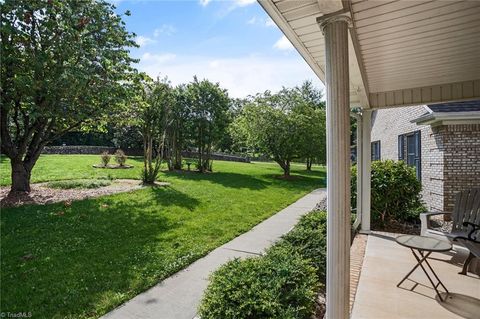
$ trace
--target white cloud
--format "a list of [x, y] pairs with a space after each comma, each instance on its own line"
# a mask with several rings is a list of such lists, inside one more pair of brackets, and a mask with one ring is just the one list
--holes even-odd
[[247, 21], [247, 24], [254, 25], [257, 23], [257, 18], [255, 17], [253, 17]]
[[253, 16], [253, 17], [248, 20], [247, 19], [247, 24], [252, 25], [256, 25], [264, 27], [271, 27], [276, 26], [276, 25], [273, 20], [269, 17], [268, 16], [265, 18], [260, 18], [256, 16]]
[[250, 5], [256, 2], [258, 0], [234, 0], [235, 5], [239, 7], [242, 7]]
[[202, 6], [206, 6], [212, 1], [210, 0], [199, 0], [200, 5]]
[[224, 17], [226, 16], [233, 11], [239, 8], [248, 6], [257, 2], [257, 0], [235, 0], [231, 1], [224, 1], [224, 2], [229, 4], [226, 6], [221, 10], [218, 13], [220, 17]]
[[137, 44], [141, 47], [145, 46], [149, 44], [156, 43], [156, 40], [154, 40], [148, 37], [139, 35], [141, 36], [137, 36], [135, 40]]
[[153, 37], [158, 37], [162, 35], [162, 34], [164, 35], [171, 36], [176, 33], [177, 29], [172, 25], [168, 24], [164, 24], [159, 28], [155, 29], [153, 35], [155, 36]]
[[[142, 62], [151, 63], [161, 64], [170, 61], [174, 60], [176, 57], [176, 55], [171, 53], [161, 54], [152, 54], [148, 52], [147, 52], [142, 55], [141, 60]], [[145, 71], [147, 70], [142, 70]]]
[[290, 41], [287, 39], [285, 35], [284, 35], [272, 46], [275, 48], [279, 50], [288, 51], [293, 50], [294, 48]]
[[276, 26], [275, 22], [269, 17], [267, 17], [265, 21], [265, 26], [269, 27], [273, 27]]
[[174, 85], [191, 82], [195, 74], [200, 79], [206, 78], [213, 82], [219, 82], [222, 87], [228, 89], [230, 97], [243, 97], [267, 90], [275, 91], [279, 90], [284, 86], [292, 86], [301, 84], [304, 80], [311, 79], [320, 87], [324, 87], [312, 71], [300, 57], [294, 56], [277, 57], [255, 56], [247, 56], [235, 58], [216, 58], [200, 56], [178, 56], [170, 53], [158, 54], [145, 53], [142, 57], [138, 68], [153, 77], [162, 76], [167, 76]]

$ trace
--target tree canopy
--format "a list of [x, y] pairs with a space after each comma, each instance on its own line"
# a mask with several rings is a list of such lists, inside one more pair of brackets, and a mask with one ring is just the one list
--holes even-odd
[[182, 168], [182, 151], [189, 149], [198, 154], [197, 168], [202, 172], [212, 169], [211, 153], [215, 150], [238, 150], [244, 147], [267, 154], [283, 168], [285, 175], [289, 175], [290, 163], [293, 159], [304, 160], [309, 170], [313, 162], [323, 163], [325, 156], [324, 104], [322, 94], [308, 80], [298, 87], [282, 89], [279, 93], [266, 92], [246, 99], [230, 99], [226, 90], [216, 83], [194, 77], [193, 81], [173, 88], [167, 80], [153, 80], [144, 74], [139, 74], [132, 64], [137, 61], [130, 56], [129, 47], [135, 47], [134, 34], [127, 31], [121, 15], [116, 13], [113, 5], [103, 0], [63, 1], [59, 0], [7, 0], [2, 4], [0, 32], [1, 42], [1, 114], [0, 118], [1, 150], [10, 160], [12, 168], [12, 191], [30, 191], [30, 174], [45, 145], [60, 142], [63, 135], [72, 132], [72, 140], [85, 137], [77, 132], [103, 131], [105, 136], [91, 136], [93, 140], [102, 141], [109, 139], [117, 146], [123, 133], [130, 135], [127, 145], [141, 144], [137, 137], [142, 136], [145, 153], [145, 167], [150, 176], [148, 180], [153, 181], [163, 159], [167, 160], [169, 169]]
[[127, 85], [130, 76], [134, 71], [130, 64], [135, 61], [129, 55], [128, 47], [135, 47], [134, 35], [127, 31], [120, 15], [116, 14], [113, 6], [105, 1], [88, 0], [80, 1], [67, 1], [53, 0], [47, 1], [7, 0], [2, 4], [0, 34], [2, 43], [1, 50], [1, 151], [10, 158], [12, 167], [12, 191], [30, 191], [30, 173], [44, 146], [62, 134], [86, 124], [95, 125], [100, 117], [112, 113], [128, 92]]
[[309, 92], [314, 90], [308, 82], [301, 86], [290, 89], [285, 88], [275, 95], [268, 91], [263, 94], [259, 94], [243, 107], [231, 126], [231, 131], [236, 142], [256, 152], [267, 154], [281, 166], [286, 176], [290, 175], [290, 163], [295, 159], [305, 159], [309, 170], [314, 161], [324, 163], [326, 150], [325, 141], [325, 112], [320, 92]]
[[189, 124], [190, 128], [189, 130], [192, 143], [196, 147], [198, 155], [198, 169], [202, 172], [207, 170], [211, 170], [211, 161], [210, 156], [216, 143], [218, 143], [226, 132], [228, 121], [228, 111], [230, 103], [226, 90], [222, 89], [219, 85], [206, 80], [199, 81], [195, 76], [193, 81], [187, 85], [187, 102], [190, 107]]

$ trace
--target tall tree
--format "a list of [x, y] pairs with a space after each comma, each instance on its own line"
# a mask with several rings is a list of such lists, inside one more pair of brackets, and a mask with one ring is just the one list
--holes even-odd
[[304, 108], [300, 108], [293, 111], [299, 115], [297, 115], [299, 128], [302, 132], [300, 135], [300, 140], [298, 141], [300, 149], [300, 157], [305, 161], [307, 170], [311, 170], [313, 163], [326, 164], [326, 114], [324, 109], [316, 109], [306, 106]]
[[200, 172], [211, 171], [211, 154], [214, 147], [226, 130], [227, 124], [226, 118], [229, 105], [229, 99], [226, 90], [220, 88], [219, 83], [215, 84], [207, 80], [199, 81], [195, 76], [193, 81], [187, 85], [189, 103], [191, 112], [190, 121], [190, 130], [192, 139], [197, 149], [198, 157], [198, 168]]
[[235, 120], [231, 127], [232, 133], [236, 141], [242, 142], [249, 148], [268, 155], [282, 168], [285, 176], [290, 176], [290, 165], [292, 161], [300, 156], [301, 152], [300, 143], [302, 130], [298, 124], [300, 115], [296, 114], [285, 108], [281, 98], [277, 95], [272, 95], [268, 93], [264, 95], [258, 95], [254, 101], [245, 105], [240, 114]]
[[164, 159], [165, 159], [165, 152], [169, 151], [168, 138], [168, 133], [172, 124], [172, 110], [174, 103], [173, 89], [167, 79], [157, 79], [154, 81], [145, 74], [140, 74], [136, 81], [135, 93], [125, 106], [120, 120], [122, 124], [127, 124], [138, 129], [143, 139], [144, 158], [144, 165], [142, 173], [142, 179], [145, 184], [153, 184], [157, 177]]
[[301, 85], [294, 88], [294, 90], [299, 96], [301, 100], [312, 108], [317, 109], [325, 109], [326, 105], [323, 99], [323, 91], [320, 89], [314, 87], [311, 81], [304, 81]]
[[31, 172], [44, 146], [49, 142], [65, 133], [86, 124], [90, 124], [100, 117], [114, 111], [115, 106], [125, 97], [129, 76], [133, 71], [130, 65], [133, 61], [129, 55], [128, 47], [136, 46], [133, 40], [134, 35], [127, 31], [121, 16], [114, 12], [114, 6], [104, 1], [91, 0], [75, 1], [48, 0], [7, 0], [2, 4], [0, 33], [1, 41], [1, 144], [1, 151], [10, 159], [12, 168], [12, 184], [11, 191], [29, 191]]
[[191, 109], [189, 104], [187, 87], [183, 84], [176, 87], [173, 92], [175, 101], [172, 108], [172, 123], [169, 130], [169, 135], [171, 151], [171, 164], [169, 161], [169, 169], [182, 169], [182, 152], [186, 147], [187, 140], [188, 136], [187, 132], [188, 122], [190, 118]]
[[307, 170], [311, 170], [313, 162], [324, 164], [326, 163], [326, 120], [325, 103], [322, 90], [315, 88], [311, 81], [305, 81], [301, 85], [289, 90], [287, 89], [291, 107], [293, 112], [299, 114], [299, 124], [304, 132], [301, 134], [302, 138], [299, 142], [301, 146], [301, 157], [306, 163]]

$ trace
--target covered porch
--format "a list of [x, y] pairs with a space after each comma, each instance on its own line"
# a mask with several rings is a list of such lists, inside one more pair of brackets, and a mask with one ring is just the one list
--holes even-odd
[[[358, 286], [353, 287], [355, 296], [351, 313], [351, 319], [382, 318], [435, 318], [439, 319], [462, 318], [477, 318], [480, 313], [480, 280], [478, 276], [470, 273], [466, 276], [458, 274], [466, 256], [465, 252], [434, 253], [428, 260], [442, 281], [450, 292], [450, 297], [444, 302], [439, 302], [434, 290], [421, 270], [419, 269], [397, 289], [397, 284], [413, 266], [416, 262], [409, 249], [400, 246], [395, 242], [395, 238], [398, 234], [379, 232], [371, 232], [367, 240], [365, 252], [360, 270]], [[354, 266], [351, 273], [355, 273]]]
[[467, 302], [456, 309], [447, 309], [448, 303], [440, 303], [431, 296], [432, 291], [420, 285], [413, 291], [395, 286], [415, 263], [410, 251], [396, 244], [391, 235], [386, 236], [372, 233], [370, 228], [371, 112], [380, 109], [480, 99], [480, 61], [478, 53], [480, 49], [480, 3], [476, 1], [462, 1], [448, 0], [438, 1], [416, 0], [412, 1], [316, 0], [258, 0], [262, 6], [326, 86], [327, 98], [327, 174], [328, 178], [327, 277], [327, 319], [350, 318], [349, 295], [352, 291], [350, 273], [350, 138], [349, 116], [351, 108], [361, 108], [358, 118], [357, 222], [363, 234], [369, 234], [365, 257], [362, 263], [359, 282], [351, 317], [356, 318], [471, 318], [465, 314], [457, 314], [460, 308], [468, 312], [480, 297], [480, 282], [478, 278], [457, 275], [463, 256], [446, 253], [432, 253], [432, 263], [451, 291], [468, 299], [455, 298], [455, 302]]

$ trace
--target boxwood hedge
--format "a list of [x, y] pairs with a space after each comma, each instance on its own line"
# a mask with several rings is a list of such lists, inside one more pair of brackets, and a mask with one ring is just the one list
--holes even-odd
[[303, 319], [310, 318], [314, 312], [316, 295], [325, 278], [326, 230], [326, 213], [322, 211], [313, 211], [302, 218], [294, 229], [286, 235], [260, 257], [232, 260], [221, 267], [210, 277], [210, 284], [205, 293], [199, 309], [199, 314], [202, 319], [232, 319], [253, 318], [257, 319], [276, 318]]

